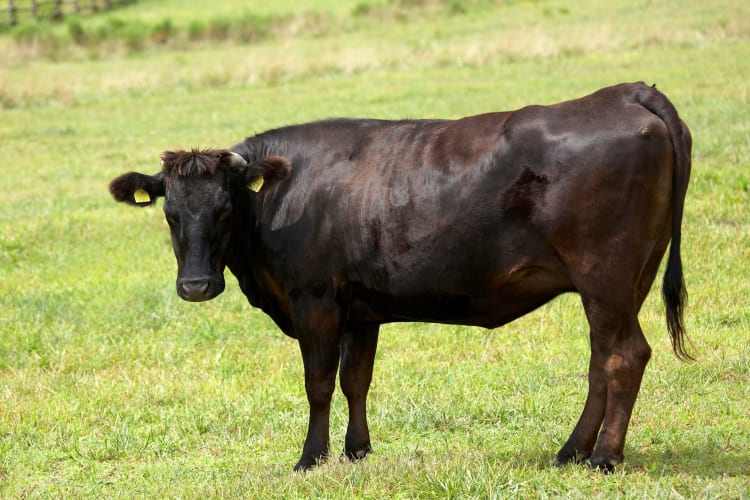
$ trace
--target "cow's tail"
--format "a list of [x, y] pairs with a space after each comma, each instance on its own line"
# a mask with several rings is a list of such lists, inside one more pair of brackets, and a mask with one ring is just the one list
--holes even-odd
[[673, 195], [671, 240], [666, 269], [662, 285], [662, 294], [666, 309], [667, 325], [675, 355], [682, 360], [693, 360], [692, 356], [687, 351], [685, 345], [685, 330], [683, 318], [683, 312], [686, 305], [688, 296], [684, 281], [680, 252], [681, 230], [685, 198], [691, 170], [691, 150], [692, 140], [688, 129], [681, 120], [675, 108], [668, 98], [654, 87], [639, 84], [636, 96], [637, 102], [660, 118], [666, 125], [673, 148]]

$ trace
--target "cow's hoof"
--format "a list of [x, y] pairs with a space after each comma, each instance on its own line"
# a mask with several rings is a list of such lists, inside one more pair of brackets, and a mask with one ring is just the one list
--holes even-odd
[[590, 462], [591, 469], [597, 470], [605, 474], [609, 474], [614, 472], [617, 465], [619, 465], [622, 461], [622, 457], [618, 457], [608, 457], [607, 458], [597, 457], [592, 458]]
[[364, 446], [354, 449], [345, 449], [344, 454], [349, 460], [353, 462], [358, 461], [363, 459], [372, 452], [372, 447], [368, 444]]
[[295, 466], [294, 469], [295, 472], [305, 472], [310, 470], [321, 463], [323, 459], [322, 458], [302, 457]]
[[294, 471], [297, 472], [305, 472], [313, 468], [316, 464], [314, 462], [312, 463], [308, 463], [310, 462], [304, 460], [300, 460], [294, 467]]
[[561, 467], [570, 464], [580, 464], [585, 462], [591, 454], [572, 449], [566, 449], [564, 448], [559, 451], [553, 464], [555, 466]]

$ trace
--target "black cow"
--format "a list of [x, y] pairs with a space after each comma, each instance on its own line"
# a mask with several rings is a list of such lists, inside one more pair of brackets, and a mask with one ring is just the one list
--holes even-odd
[[557, 464], [590, 459], [591, 466], [608, 471], [622, 461], [625, 435], [650, 351], [637, 318], [667, 248], [671, 244], [663, 285], [668, 328], [677, 357], [686, 358], [682, 313], [686, 297], [680, 254], [681, 220], [690, 171], [691, 136], [670, 101], [653, 87], [638, 83], [608, 87], [582, 98], [548, 106], [529, 106], [516, 111], [486, 114], [455, 120], [402, 120], [332, 119], [272, 130], [250, 138], [228, 149], [164, 152], [161, 171], [153, 176], [130, 172], [111, 181], [110, 190], [116, 200], [145, 207], [162, 195], [178, 266], [177, 293], [186, 301], [207, 301], [223, 291], [225, 266], [235, 275], [250, 304], [265, 311], [287, 335], [300, 341], [310, 411], [308, 432], [297, 469], [308, 469], [329, 454], [329, 411], [337, 370], [350, 412], [343, 452], [354, 461], [371, 451], [365, 407], [381, 323], [415, 321], [498, 327], [535, 309], [563, 292], [579, 292], [590, 326], [591, 351], [588, 398], [575, 429], [557, 455]]

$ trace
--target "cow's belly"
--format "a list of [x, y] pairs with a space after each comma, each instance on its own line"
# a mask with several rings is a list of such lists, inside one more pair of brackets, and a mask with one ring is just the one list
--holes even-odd
[[401, 289], [390, 292], [367, 289], [360, 284], [354, 284], [349, 317], [351, 324], [378, 322], [382, 323], [404, 321], [429, 322], [479, 326], [487, 328], [494, 328], [514, 320], [539, 307], [563, 292], [574, 291], [573, 285], [565, 274], [551, 266], [530, 265], [501, 270], [490, 279], [467, 279], [464, 283], [448, 282], [441, 288], [438, 282], [420, 291], [409, 292]]

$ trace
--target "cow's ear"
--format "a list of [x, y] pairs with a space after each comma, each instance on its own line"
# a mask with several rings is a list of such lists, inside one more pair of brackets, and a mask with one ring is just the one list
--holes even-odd
[[254, 192], [258, 192], [271, 186], [287, 178], [291, 171], [291, 164], [288, 159], [278, 156], [269, 156], [255, 161], [248, 165], [245, 174], [245, 181], [247, 188]]
[[113, 179], [110, 183], [109, 190], [115, 200], [138, 206], [147, 206], [153, 204], [157, 197], [165, 195], [164, 179], [162, 171], [152, 176], [134, 172], [130, 172]]

